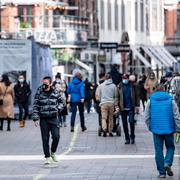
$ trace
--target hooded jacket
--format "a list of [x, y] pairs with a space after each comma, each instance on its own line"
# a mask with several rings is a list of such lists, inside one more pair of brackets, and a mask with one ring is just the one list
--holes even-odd
[[81, 80], [76, 77], [74, 77], [72, 81], [70, 83], [67, 90], [67, 93], [71, 95], [71, 97], [70, 101], [73, 102], [80, 102], [82, 101], [80, 100], [85, 98], [85, 88], [84, 81]]
[[150, 97], [150, 99], [147, 104], [145, 115], [146, 123], [150, 131], [155, 134], [164, 135], [173, 133], [176, 131], [180, 132], [180, 118], [177, 106], [170, 95], [168, 93], [164, 92], [154, 92]]
[[116, 107], [118, 104], [118, 94], [116, 85], [112, 82], [112, 79], [107, 79], [109, 80], [105, 80], [97, 89], [97, 93], [96, 91], [97, 96], [100, 101], [100, 105], [107, 103], [113, 103]]

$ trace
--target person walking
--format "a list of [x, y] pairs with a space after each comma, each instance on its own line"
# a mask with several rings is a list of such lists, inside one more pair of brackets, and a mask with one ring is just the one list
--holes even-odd
[[94, 107], [96, 111], [98, 114], [99, 128], [102, 130], [100, 131], [104, 131], [102, 129], [102, 116], [100, 104], [100, 100], [98, 98], [98, 94], [95, 94], [99, 92], [96, 92], [96, 91], [100, 85], [101, 84], [105, 81], [105, 73], [100, 73], [99, 76], [99, 86], [97, 83], [94, 87], [94, 91], [93, 89], [94, 93], [93, 92], [94, 96], [93, 94], [94, 103]]
[[[109, 134], [109, 136], [113, 136], [112, 132], [113, 130], [113, 119], [114, 111], [119, 109], [118, 106], [118, 93], [116, 85], [113, 83], [112, 78], [110, 73], [108, 73], [105, 75], [105, 79], [107, 79], [97, 88], [96, 93], [96, 97], [100, 102], [102, 117], [102, 122], [103, 136], [106, 137], [107, 135], [107, 131]], [[108, 127], [107, 125], [108, 123]]]
[[139, 90], [139, 97], [142, 102], [143, 107], [143, 111], [145, 111], [145, 104], [147, 101], [147, 91], [144, 87], [145, 82], [146, 80], [146, 76], [144, 75], [142, 75], [139, 80], [138, 84]]
[[[50, 164], [51, 162], [50, 156], [54, 162], [58, 162], [58, 160], [55, 154], [58, 146], [60, 136], [59, 133], [59, 124], [57, 116], [59, 111], [60, 111], [64, 108], [64, 104], [63, 99], [58, 93], [51, 85], [52, 81], [51, 77], [47, 76], [43, 78], [43, 83], [38, 89], [35, 95], [33, 107], [33, 118], [35, 125], [36, 126], [40, 125], [41, 135], [42, 136], [43, 148], [44, 154], [46, 159], [44, 163], [46, 164]], [[52, 136], [52, 139], [51, 152], [50, 154], [49, 144], [50, 132]]]
[[85, 88], [84, 81], [81, 79], [83, 78], [82, 73], [80, 70], [75, 70], [74, 75], [74, 76], [68, 87], [67, 92], [69, 94], [69, 98], [68, 98], [70, 102], [71, 108], [71, 113], [72, 111], [71, 118], [71, 132], [74, 132], [75, 121], [77, 109], [78, 106], [79, 112], [81, 125], [82, 131], [86, 131], [87, 129], [85, 125], [84, 110], [84, 104], [85, 92]]
[[89, 82], [88, 78], [86, 78], [84, 84], [85, 82], [85, 103], [88, 115], [90, 113], [92, 104], [92, 100], [93, 86], [91, 82]]
[[2, 79], [0, 83], [0, 122], [1, 120], [0, 130], [3, 130], [3, 126], [4, 120], [7, 120], [7, 131], [11, 131], [10, 124], [11, 124], [11, 120], [14, 119], [14, 101], [14, 92], [12, 84], [9, 79], [9, 78], [7, 74], [3, 74], [2, 77]]
[[[25, 127], [25, 120], [27, 119], [29, 112], [29, 99], [31, 92], [29, 84], [27, 83], [23, 75], [19, 75], [17, 84], [14, 87], [15, 97], [15, 101], [17, 102], [19, 109], [19, 127], [21, 128]], [[24, 112], [24, 116], [23, 114]]]
[[[176, 132], [180, 134], [180, 117], [178, 108], [175, 102], [172, 97], [166, 92], [164, 87], [163, 84], [157, 84], [155, 88], [155, 92], [151, 95], [149, 100], [148, 100], [145, 112], [145, 119], [148, 129], [152, 132], [153, 136], [154, 145], [155, 151], [155, 158], [157, 169], [159, 172], [159, 178], [165, 178], [166, 176], [166, 172], [169, 176], [173, 176], [173, 172], [171, 168], [173, 161], [175, 148], [174, 141], [174, 133]], [[165, 143], [166, 150], [167, 149], [165, 157], [164, 156], [163, 149]]]
[[[135, 144], [135, 120], [134, 118], [135, 112], [139, 112], [139, 106], [140, 102], [139, 101], [139, 97], [137, 87], [138, 86], [134, 83], [130, 83], [129, 81], [129, 77], [126, 73], [123, 77], [122, 84], [119, 85], [119, 95], [120, 93], [119, 99], [119, 103], [121, 114], [123, 126], [123, 128], [125, 136], [125, 144], [130, 144], [130, 140], [131, 142], [131, 144]], [[130, 134], [129, 133], [128, 122], [128, 118], [129, 116]]]
[[155, 77], [155, 73], [152, 71], [151, 71], [148, 76], [144, 84], [145, 91], [146, 89], [147, 91], [147, 99], [149, 99], [149, 96], [154, 92], [154, 88], [155, 86], [158, 82], [157, 78]]
[[170, 83], [170, 89], [174, 99], [180, 111], [180, 74], [179, 73], [175, 73], [173, 78], [172, 79]]
[[57, 73], [55, 77], [55, 81], [53, 83], [53, 87], [55, 87], [59, 94], [63, 99], [65, 104], [64, 103], [64, 107], [62, 111], [60, 112], [59, 113], [58, 117], [59, 119], [60, 127], [64, 126], [65, 127], [67, 126], [66, 121], [66, 116], [68, 115], [67, 104], [67, 100], [68, 96], [67, 91], [67, 86], [65, 81], [61, 79], [61, 74], [59, 73]]

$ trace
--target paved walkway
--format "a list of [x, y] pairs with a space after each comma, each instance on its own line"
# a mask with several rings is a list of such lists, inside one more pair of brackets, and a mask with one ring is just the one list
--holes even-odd
[[[61, 128], [61, 137], [58, 152], [60, 160], [58, 166], [55, 164], [48, 168], [43, 165], [43, 160], [41, 140], [39, 128], [35, 128], [32, 121], [28, 121], [25, 129], [18, 129], [18, 121], [12, 122], [12, 131], [10, 132], [5, 131], [0, 132], [0, 179], [17, 180], [36, 180], [40, 179], [45, 180], [121, 180], [154, 180], [158, 179], [154, 159], [154, 153], [151, 133], [148, 132], [143, 121], [143, 119], [140, 115], [136, 128], [136, 145], [124, 145], [124, 134], [120, 137], [99, 137], [97, 134], [98, 125], [97, 116], [94, 112], [90, 114], [86, 114], [86, 121], [88, 130], [86, 132], [82, 132], [78, 124], [76, 127], [75, 133], [70, 133], [69, 127]], [[176, 155], [173, 168], [175, 176], [167, 179], [172, 180], [180, 180], [180, 144], [176, 148]]]

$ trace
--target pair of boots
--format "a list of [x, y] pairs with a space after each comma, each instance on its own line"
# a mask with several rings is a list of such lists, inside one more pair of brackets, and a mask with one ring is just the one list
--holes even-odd
[[[10, 124], [11, 124], [11, 120], [7, 120], [7, 131], [11, 131]], [[4, 130], [3, 129], [4, 120], [1, 120], [1, 123], [0, 130]]]
[[20, 122], [19, 120], [19, 128], [24, 128], [25, 126], [25, 120], [21, 120]]

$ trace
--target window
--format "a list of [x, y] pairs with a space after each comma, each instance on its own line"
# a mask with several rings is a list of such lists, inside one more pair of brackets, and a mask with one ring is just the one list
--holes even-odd
[[140, 11], [141, 25], [141, 32], [144, 32], [144, 4], [143, 0], [141, 0], [140, 5]]
[[20, 27], [23, 28], [29, 28], [34, 27], [34, 23], [33, 10], [33, 6], [29, 6], [31, 5], [27, 6], [19, 5], [18, 8], [18, 15], [20, 23]]
[[138, 18], [138, 4], [137, 0], [135, 2], [135, 30], [138, 31], [138, 23], [139, 25]]
[[101, 10], [101, 29], [104, 29], [104, 0], [101, 0], [101, 6], [100, 4]]
[[108, 0], [107, 8], [108, 16], [108, 30], [111, 30], [111, 18], [112, 20], [111, 13], [111, 4], [110, 0]]
[[121, 18], [122, 26], [122, 30], [125, 30], [125, 9], [124, 0], [122, 0], [121, 9], [121, 14], [122, 12]]
[[118, 5], [117, 1], [119, 0], [115, 0], [115, 5], [114, 3], [115, 11], [115, 30], [118, 30], [119, 29], [119, 25], [118, 12]]
[[53, 12], [53, 27], [60, 27], [60, 13], [59, 9], [55, 9]]
[[157, 17], [158, 19], [157, 12], [157, 0], [153, 0], [152, 3], [152, 31], [157, 31]]

